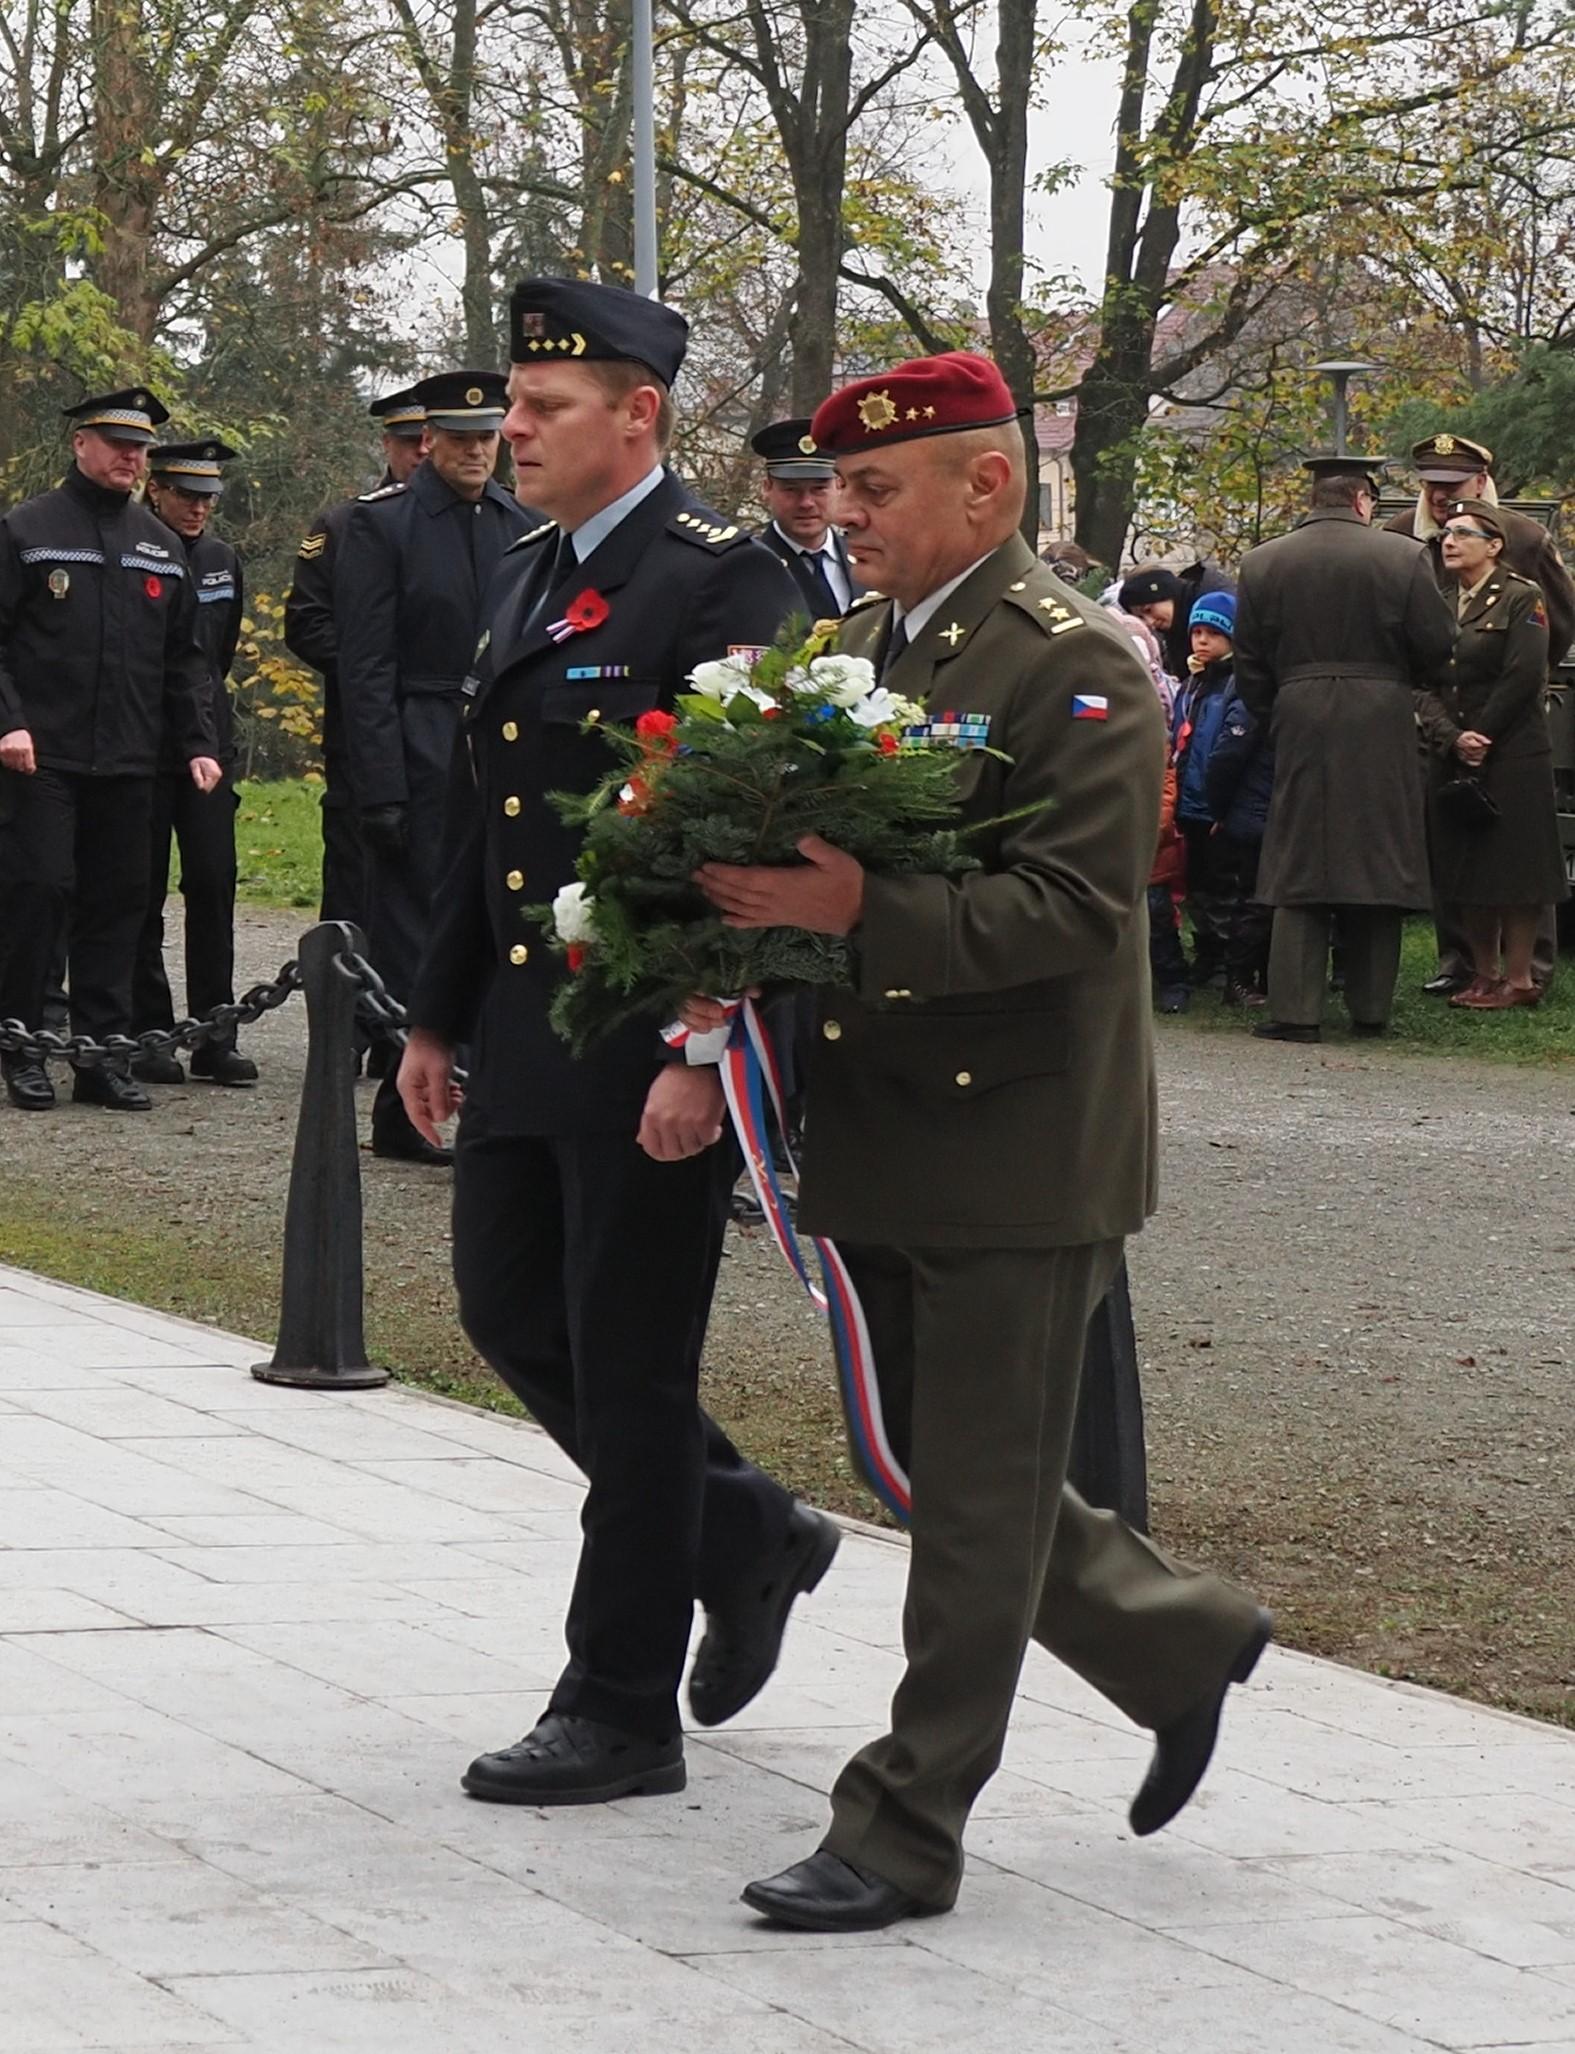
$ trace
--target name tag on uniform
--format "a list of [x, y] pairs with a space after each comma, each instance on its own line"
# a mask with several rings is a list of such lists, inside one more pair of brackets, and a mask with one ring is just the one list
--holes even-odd
[[905, 730], [905, 739], [970, 750], [987, 747], [991, 724], [991, 715], [948, 710], [937, 713]]

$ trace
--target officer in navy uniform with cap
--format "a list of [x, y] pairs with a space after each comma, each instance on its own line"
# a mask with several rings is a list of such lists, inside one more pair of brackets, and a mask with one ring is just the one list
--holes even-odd
[[[169, 745], [156, 785], [151, 839], [149, 895], [133, 984], [133, 1014], [137, 1032], [172, 1026], [175, 1014], [163, 953], [165, 903], [172, 834], [178, 846], [183, 901], [187, 1010], [200, 1019], [234, 998], [235, 817], [239, 802], [234, 782], [235, 742], [232, 702], [227, 682], [238, 643], [244, 608], [244, 585], [238, 554], [208, 526], [223, 489], [223, 469], [238, 453], [217, 438], [156, 445], [148, 454], [147, 502], [183, 543], [196, 600], [196, 636], [208, 663], [205, 705], [225, 777], [209, 794], [195, 789]], [[256, 1063], [238, 1052], [234, 1027], [200, 1044], [191, 1055], [191, 1075], [222, 1085], [248, 1085], [257, 1079]], [[145, 1083], [181, 1084], [185, 1074], [173, 1053], [134, 1059], [133, 1074]]]
[[[333, 584], [337, 553], [356, 501], [352, 496], [319, 512], [299, 545], [293, 583], [285, 604], [284, 640], [293, 655], [322, 674], [323, 683], [322, 755], [323, 759], [321, 918], [366, 926], [365, 868], [350, 784], [338, 680], [338, 637], [334, 619]], [[407, 387], [378, 397], [368, 410], [381, 429], [385, 468], [375, 490], [407, 482], [424, 457], [427, 410]]]
[[[475, 645], [482, 599], [501, 556], [528, 525], [524, 510], [493, 479], [506, 400], [505, 379], [498, 372], [462, 370], [431, 376], [412, 389], [427, 413], [428, 454], [405, 487], [390, 486], [356, 502], [340, 549], [334, 577], [340, 688], [348, 763], [369, 880], [368, 935], [372, 960], [397, 1000], [408, 1000], [424, 944], [438, 873], [448, 772], [460, 726], [461, 686]], [[372, 1116], [373, 1153], [438, 1166], [452, 1159], [410, 1127], [391, 1074], [380, 1085]]]
[[698, 1597], [708, 1622], [690, 1684], [690, 1710], [705, 1725], [733, 1716], [771, 1675], [792, 1603], [826, 1573], [838, 1530], [747, 1463], [698, 1405], [698, 1371], [734, 1168], [716, 1070], [668, 1059], [655, 1021], [633, 1023], [574, 1058], [548, 1022], [563, 964], [527, 911], [573, 880], [580, 839], [549, 803], [553, 791], [588, 791], [612, 763], [596, 727], [671, 706], [697, 663], [770, 644], [799, 601], [784, 568], [747, 531], [698, 502], [662, 460], [673, 429], [669, 389], [684, 356], [688, 324], [674, 310], [617, 287], [546, 278], [521, 283], [512, 299], [509, 442], [522, 494], [555, 518], [511, 551], [490, 593], [467, 694], [468, 763], [454, 790], [453, 846], [415, 996], [400, 1085], [416, 1123], [431, 1140], [452, 1106], [452, 1052], [467, 1040], [474, 1049], [456, 1149], [454, 1259], [462, 1323], [474, 1346], [588, 1477], [581, 1559], [566, 1626], [569, 1660], [541, 1718], [521, 1742], [473, 1762], [464, 1787], [477, 1798], [540, 1806], [683, 1788], [685, 1774], [677, 1693]]
[[764, 428], [751, 437], [751, 448], [764, 459], [765, 472], [759, 495], [770, 517], [759, 533], [761, 540], [786, 563], [800, 589], [811, 620], [839, 617], [865, 590], [854, 575], [845, 540], [828, 518], [836, 476], [836, 464], [816, 447], [808, 418], [779, 421]]
[[[0, 1017], [39, 1026], [52, 969], [67, 934], [72, 1028], [96, 1039], [131, 1031], [133, 968], [145, 905], [155, 777], [167, 744], [198, 791], [211, 792], [222, 776], [206, 714], [207, 664], [196, 640], [193, 584], [179, 539], [131, 494], [143, 476], [146, 451], [168, 413], [149, 392], [133, 387], [83, 400], [64, 411], [72, 426], [73, 465], [60, 487], [17, 505], [0, 520], [0, 929], [9, 944], [0, 971]], [[146, 1111], [151, 1103], [120, 1061], [77, 1069], [72, 1097], [115, 1110]], [[46, 1067], [10, 1056], [4, 1060], [8, 1096], [22, 1110], [46, 1110], [55, 1100]]]

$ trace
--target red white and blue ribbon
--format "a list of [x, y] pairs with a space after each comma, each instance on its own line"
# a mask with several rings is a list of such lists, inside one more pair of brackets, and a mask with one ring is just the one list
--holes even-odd
[[[790, 1175], [797, 1181], [798, 1171], [789, 1147], [780, 1070], [769, 1035], [753, 1000], [723, 1002], [731, 1023], [718, 1066], [728, 1107], [758, 1204], [778, 1249], [812, 1301], [829, 1319], [848, 1427], [862, 1471], [882, 1502], [906, 1525], [912, 1516], [909, 1478], [893, 1452], [886, 1429], [869, 1330], [859, 1297], [841, 1254], [828, 1237], [808, 1237], [821, 1275], [819, 1284], [811, 1274], [782, 1189], [772, 1137], [775, 1131]], [[669, 1046], [686, 1049], [692, 1037], [688, 1028], [676, 1026], [662, 1030]]]

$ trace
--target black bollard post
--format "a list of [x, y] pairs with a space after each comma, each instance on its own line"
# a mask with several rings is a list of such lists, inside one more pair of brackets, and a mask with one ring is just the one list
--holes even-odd
[[362, 1213], [354, 1087], [354, 1050], [357, 987], [336, 964], [346, 952], [365, 953], [361, 930], [347, 923], [329, 922], [314, 927], [301, 939], [299, 962], [308, 1015], [308, 1049], [285, 1220], [280, 1329], [272, 1361], [254, 1366], [251, 1374], [262, 1382], [328, 1391], [376, 1387], [388, 1382], [388, 1371], [368, 1363], [364, 1342]]
[[1128, 1525], [1145, 1534], [1148, 1529], [1148, 1497], [1143, 1407], [1127, 1269], [1124, 1260], [1107, 1294], [1093, 1313], [1087, 1332], [1081, 1384], [1069, 1464], [1069, 1481], [1089, 1504], [1117, 1512]]

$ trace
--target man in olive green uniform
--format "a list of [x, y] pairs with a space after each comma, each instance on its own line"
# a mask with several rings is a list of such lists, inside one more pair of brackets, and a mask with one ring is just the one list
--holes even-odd
[[[1414, 445], [1411, 460], [1421, 485], [1416, 503], [1386, 523], [1389, 530], [1423, 541], [1446, 599], [1453, 602], [1456, 585], [1442, 558], [1442, 532], [1453, 506], [1462, 500], [1480, 500], [1498, 508], [1491, 449], [1464, 437], [1442, 431]], [[1507, 506], [1496, 510], [1504, 529], [1503, 567], [1540, 586], [1548, 621], [1548, 668], [1551, 682], [1575, 641], [1575, 586], [1550, 532], [1538, 521]], [[1431, 996], [1446, 997], [1467, 988], [1475, 974], [1459, 906], [1434, 894], [1434, 915], [1439, 967], [1422, 988]], [[1556, 911], [1551, 905], [1543, 909], [1533, 960], [1533, 980], [1544, 990], [1552, 979], [1557, 953]]]
[[1268, 1020], [1253, 1030], [1260, 1037], [1305, 1042], [1320, 1040], [1332, 917], [1337, 911], [1346, 952], [1345, 996], [1355, 1032], [1382, 1034], [1391, 1013], [1405, 913], [1430, 903], [1413, 693], [1439, 684], [1446, 670], [1455, 629], [1423, 551], [1416, 543], [1370, 527], [1378, 498], [1369, 462], [1337, 456], [1311, 458], [1312, 508], [1293, 531], [1250, 550], [1240, 565], [1235, 643], [1236, 685], [1250, 712], [1273, 728], [1275, 778], [1257, 883], [1257, 897], [1275, 907], [1268, 980]]
[[743, 1893], [766, 1916], [806, 1930], [856, 1930], [950, 1908], [959, 1888], [967, 1813], [998, 1763], [1025, 1647], [1033, 1636], [1158, 1739], [1154, 1765], [1131, 1813], [1136, 1832], [1156, 1831], [1189, 1799], [1208, 1762], [1229, 1682], [1246, 1676], [1270, 1636], [1267, 1616], [1239, 1590], [1173, 1563], [1133, 1530], [1063, 1487], [1087, 1321], [1155, 1200], [1156, 1126], [1144, 909], [1164, 764], [1163, 720], [1151, 685], [1122, 632], [1036, 560], [1017, 532], [1025, 481], [1013, 399], [988, 360], [956, 352], [856, 382], [822, 404], [812, 432], [840, 461], [839, 512], [860, 577], [892, 597], [853, 611], [841, 646], [880, 665], [888, 689], [919, 703], [933, 739], [958, 746], [958, 794], [981, 868], [963, 877], [866, 875], [856, 860], [811, 838], [799, 869], [703, 868], [700, 882], [731, 923], [851, 934], [858, 954], [857, 987], [824, 995], [810, 1064], [800, 1225], [836, 1239], [862, 1304], [874, 1358], [849, 1423], [865, 1473], [911, 1494], [912, 1551], [904, 1628], [908, 1664], [886, 1736], [860, 1751], [837, 1779], [829, 1835], [814, 1856]]

